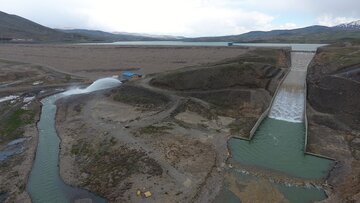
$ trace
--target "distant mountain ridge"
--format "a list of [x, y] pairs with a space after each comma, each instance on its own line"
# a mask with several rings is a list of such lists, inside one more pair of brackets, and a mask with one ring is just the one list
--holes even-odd
[[354, 21], [349, 23], [345, 23], [335, 26], [337, 28], [351, 29], [356, 30], [360, 30], [360, 20], [356, 20], [358, 21]]
[[88, 37], [94, 41], [105, 42], [126, 41], [147, 41], [168, 40], [174, 40], [183, 39], [183, 37], [172, 36], [166, 35], [157, 35], [141, 34], [135, 33], [117, 32], [109, 33], [111, 32], [106, 32], [98, 30], [78, 29], [57, 29], [60, 31], [67, 33], [77, 34]]
[[58, 31], [41, 25], [21, 17], [16, 15], [11, 15], [0, 11], [0, 36], [1, 40], [18, 41], [45, 42], [43, 41], [50, 42], [57, 42], [78, 41], [89, 40], [85, 37], [80, 35], [74, 34], [69, 34]]
[[105, 42], [124, 41], [143, 41], [156, 40], [156, 39], [148, 37], [136, 36], [131, 35], [117, 34], [106, 32], [99, 30], [76, 29], [65, 30], [61, 29], [63, 30], [58, 30], [67, 33], [76, 34], [88, 37], [89, 38], [94, 42]]
[[229, 42], [252, 43], [317, 43], [332, 43], [342, 41], [353, 41], [360, 42], [360, 29], [359, 27], [360, 21], [356, 21], [346, 24], [342, 24], [337, 26], [331, 27], [316, 25], [302, 28], [287, 30], [258, 31], [252, 31], [247, 33], [236, 35], [213, 37], [205, 37], [186, 39], [188, 41], [225, 41]]
[[103, 42], [126, 41], [144, 41], [167, 40], [176, 40], [180, 37], [174, 37], [166, 35], [150, 35], [131, 33], [111, 33], [98, 30], [74, 29], [65, 30], [61, 29], [52, 29], [39, 24], [19, 16], [5, 13], [0, 11], [0, 42], [41, 42], [39, 43], [46, 42], [92, 42]]
[[178, 41], [207, 42], [217, 42], [222, 41], [226, 42], [259, 43], [332, 43], [344, 41], [360, 42], [360, 20], [331, 27], [317, 25], [308, 27], [288, 30], [256, 31], [252, 31], [244, 34], [223, 36], [211, 37], [186, 38], [184, 37], [164, 35], [155, 35], [132, 33], [117, 32], [111, 33], [98, 30], [76, 29], [52, 29], [41, 25], [16, 15], [11, 15], [0, 11], [0, 42], [6, 41], [7, 42], [77, 42], [104, 42], [127, 41], [167, 41], [165, 40]]
[[136, 36], [140, 36], [154, 38], [166, 40], [178, 40], [185, 39], [185, 37], [181, 36], [165, 35], [148, 34], [146, 33], [137, 33], [121, 32], [112, 32], [115, 34], [131, 35]]

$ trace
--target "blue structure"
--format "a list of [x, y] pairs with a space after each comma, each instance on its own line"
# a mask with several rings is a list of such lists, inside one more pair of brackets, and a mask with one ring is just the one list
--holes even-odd
[[141, 78], [143, 76], [140, 74], [128, 71], [124, 71], [122, 74], [122, 78], [127, 79], [137, 78]]

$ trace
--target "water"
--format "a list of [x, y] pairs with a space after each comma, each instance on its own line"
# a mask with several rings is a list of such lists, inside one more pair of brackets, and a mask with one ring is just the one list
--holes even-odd
[[39, 142], [37, 147], [36, 156], [27, 187], [29, 193], [33, 202], [38, 203], [58, 202], [61, 203], [72, 202], [77, 199], [90, 199], [94, 202], [106, 202], [106, 200], [87, 191], [82, 189], [69, 186], [64, 183], [59, 175], [59, 148], [60, 140], [57, 134], [55, 126], [56, 107], [55, 103], [58, 99], [75, 94], [81, 94], [113, 87], [120, 85], [120, 81], [113, 78], [106, 78], [95, 81], [92, 85], [84, 89], [73, 89], [66, 92], [54, 95], [46, 98], [41, 101], [43, 105], [40, 121], [38, 122], [39, 136]]
[[[306, 70], [315, 53], [303, 52], [292, 52], [291, 56], [292, 60], [291, 70], [283, 82], [278, 92], [275, 96], [274, 101], [271, 107], [268, 117], [262, 121], [251, 141], [247, 141], [238, 139], [230, 139], [229, 146], [232, 154], [231, 161], [250, 168], [256, 168], [265, 169], [269, 172], [292, 177], [310, 180], [321, 180], [325, 178], [333, 165], [333, 161], [315, 156], [305, 154], [304, 150], [305, 136], [304, 111], [305, 111], [305, 88]], [[311, 202], [324, 199], [327, 197], [322, 189], [290, 186], [283, 184], [273, 184], [283, 194], [285, 198], [291, 202]], [[234, 202], [234, 194], [228, 194], [232, 191], [225, 191], [219, 196], [225, 196], [222, 198], [229, 198]], [[252, 176], [246, 175], [237, 176], [237, 180], [242, 182]]]
[[322, 46], [324, 46], [327, 44], [302, 44], [284, 43], [234, 43], [234, 45], [243, 46], [262, 47], [291, 47], [292, 51], [308, 51], [315, 52], [317, 49], [318, 48]]
[[293, 52], [291, 53], [292, 63], [291, 70], [281, 85], [280, 89], [275, 97], [274, 101], [269, 113], [269, 117], [275, 119], [293, 122], [303, 122], [304, 118], [305, 103], [305, 86], [306, 74], [307, 68], [315, 53]]
[[117, 41], [119, 42], [103, 43], [83, 43], [78, 45], [114, 45], [133, 46], [228, 46], [228, 42], [194, 42], [176, 41]]
[[[120, 42], [104, 43], [83, 43], [78, 45], [112, 45], [133, 46], [228, 46], [228, 42], [196, 42], [176, 41], [118, 41]], [[242, 46], [265, 47], [290, 47], [295, 51], [315, 51], [318, 47], [326, 45], [327, 44], [299, 44], [277, 43], [233, 43], [234, 46]]]
[[4, 149], [2, 150], [0, 150], [0, 163], [5, 160], [14, 155], [15, 155], [19, 154], [23, 152], [25, 148], [23, 144], [23, 142], [27, 140], [27, 138], [18, 138], [20, 139], [16, 139], [8, 143]]
[[231, 150], [233, 160], [242, 164], [250, 166], [254, 166], [273, 170], [274, 171], [295, 177], [309, 179], [320, 179], [325, 178], [333, 162], [330, 160], [304, 154], [304, 150], [305, 128], [303, 123], [296, 123], [278, 120], [270, 118], [266, 118], [259, 127], [254, 137], [250, 142], [238, 139], [231, 139], [229, 142], [229, 146]]
[[62, 94], [67, 96], [79, 94], [83, 94], [91, 92], [114, 87], [121, 85], [121, 83], [118, 79], [112, 78], [103, 78], [97, 80], [89, 86], [88, 87], [83, 89], [79, 88], [77, 88], [71, 89], [63, 93]]

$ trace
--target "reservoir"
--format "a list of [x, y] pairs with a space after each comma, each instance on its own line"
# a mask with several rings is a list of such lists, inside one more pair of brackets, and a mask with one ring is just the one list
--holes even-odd
[[[200, 42], [178, 41], [118, 41], [120, 42], [102, 43], [86, 43], [76, 44], [79, 45], [107, 45], [128, 46], [228, 46], [229, 42]], [[276, 43], [233, 43], [233, 46], [238, 46], [261, 47], [267, 47], [271, 48], [282, 47], [291, 47], [293, 51], [315, 51], [318, 47], [326, 45], [327, 44], [302, 44]]]

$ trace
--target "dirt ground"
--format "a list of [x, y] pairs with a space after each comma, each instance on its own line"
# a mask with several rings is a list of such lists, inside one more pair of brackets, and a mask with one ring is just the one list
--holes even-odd
[[[231, 167], [227, 162], [228, 154], [227, 141], [233, 135], [246, 137], [259, 116], [267, 107], [273, 93], [289, 64], [286, 54], [276, 51], [261, 51], [247, 55], [251, 50], [238, 47], [152, 47], [53, 45], [5, 45], [0, 47], [0, 61], [0, 98], [11, 95], [19, 95], [19, 105], [13, 108], [9, 100], [6, 107], [0, 106], [1, 118], [5, 118], [24, 105], [22, 101], [25, 97], [35, 96], [33, 106], [29, 106], [30, 110], [35, 110], [34, 123], [39, 115], [39, 100], [43, 97], [67, 87], [87, 83], [96, 78], [118, 74], [123, 70], [132, 70], [148, 75], [143, 79], [131, 82], [114, 89], [86, 95], [74, 96], [58, 101], [57, 129], [62, 141], [60, 155], [60, 174], [66, 183], [87, 189], [106, 198], [111, 202], [212, 202], [223, 186], [226, 172]], [[328, 199], [336, 202], [338, 197], [344, 197], [351, 202], [355, 197], [360, 180], [348, 165], [360, 169], [358, 160], [354, 159], [356, 151], [352, 151], [347, 145], [354, 138], [346, 132], [336, 131], [314, 123], [310, 125], [309, 151], [326, 155], [334, 153], [339, 155], [333, 158], [344, 160], [339, 170], [334, 170], [327, 181], [337, 187], [333, 190], [336, 194]], [[36, 127], [33, 123], [22, 127], [25, 133], [16, 136], [32, 137], [25, 144], [26, 149], [22, 154], [13, 156], [0, 166], [0, 200], [3, 191], [10, 195], [6, 202], [29, 202], [29, 197], [25, 190], [25, 186], [31, 167], [37, 141]], [[271, 193], [267, 198], [280, 202], [284, 198], [272, 188], [265, 184], [251, 183], [243, 195], [250, 200], [256, 196], [253, 190]], [[0, 144], [0, 151], [5, 146], [9, 139]], [[334, 145], [330, 150], [327, 146], [328, 142]], [[316, 137], [312, 136], [320, 131], [320, 135]], [[150, 197], [145, 197], [148, 192], [152, 193]], [[328, 135], [337, 134], [333, 138]]]
[[[239, 133], [238, 123], [249, 131], [252, 124], [269, 102], [274, 88], [283, 74], [287, 57], [278, 52], [268, 51], [270, 61], [256, 61], [254, 80], [248, 78], [246, 84], [236, 85], [237, 77], [235, 82], [224, 83], [215, 90], [175, 92], [150, 86], [151, 76], [137, 82], [135, 81], [116, 89], [95, 94], [74, 96], [58, 102], [57, 127], [61, 139], [60, 170], [61, 176], [67, 184], [85, 188], [107, 198], [111, 202], [208, 202], [213, 200], [221, 188], [228, 155], [227, 141], [232, 134]], [[226, 68], [226, 63], [232, 63], [230, 69], [249, 68], [236, 65], [244, 63], [245, 58], [228, 62], [228, 58], [237, 57], [249, 51], [242, 48], [210, 47], [98, 47], [67, 45], [5, 45], [0, 48], [0, 58], [7, 58], [0, 61], [1, 75], [0, 97], [16, 94], [22, 99], [26, 96], [35, 96], [34, 101], [38, 101], [46, 95], [80, 83], [88, 83], [91, 79], [116, 74], [122, 70], [142, 67], [137, 71], [147, 74], [174, 70], [183, 67], [199, 65], [213, 67], [217, 66], [216, 61]], [[29, 150], [8, 160], [1, 170], [10, 172], [14, 163], [24, 170], [16, 179], [7, 175], [2, 175], [7, 181], [0, 191], [12, 196], [6, 200], [21, 202], [18, 198], [28, 198], [24, 187], [34, 154], [37, 139], [35, 137], [25, 144]], [[229, 101], [222, 99], [223, 96], [236, 98]], [[281, 68], [274, 68], [278, 65], [277, 60], [282, 61]], [[151, 197], [145, 198], [146, 191], [151, 192]], [[19, 191], [15, 187], [19, 188], [23, 195], [14, 195]], [[35, 132], [37, 126], [33, 125], [29, 127]], [[259, 56], [251, 57], [255, 60], [259, 60]], [[18, 157], [27, 158], [19, 162]], [[18, 178], [23, 184], [17, 185]], [[221, 107], [225, 101], [227, 107]], [[39, 111], [34, 113], [39, 117]], [[31, 129], [25, 131], [31, 133]]]
[[[12, 145], [19, 149], [19, 152], [0, 161], [0, 198], [1, 202], [5, 196], [5, 202], [31, 202], [30, 198], [26, 190], [26, 186], [29, 174], [31, 170], [38, 140], [38, 133], [36, 125], [40, 115], [41, 105], [39, 101], [42, 97], [52, 93], [58, 88], [67, 87], [72, 84], [86, 81], [86, 80], [65, 74], [47, 67], [20, 62], [16, 62], [8, 60], [0, 60], [0, 100], [3, 100], [0, 103], [0, 154], [4, 151], [11, 149], [10, 144], [13, 140], [24, 139], [22, 143]], [[14, 97], [8, 100], [3, 99], [9, 97]]]
[[[180, 92], [156, 87], [149, 85], [153, 78], [150, 76], [143, 79], [127, 83], [110, 91], [95, 94], [73, 96], [58, 102], [57, 127], [61, 139], [60, 172], [62, 177], [68, 184], [83, 187], [100, 195], [113, 202], [212, 202], [222, 187], [225, 171], [228, 167], [226, 161], [229, 155], [227, 147], [227, 140], [231, 137], [234, 125], [238, 117], [259, 117], [262, 111], [270, 101], [271, 90], [265, 90], [266, 82], [262, 82], [263, 88], [247, 83], [243, 86], [232, 87], [237, 78], [212, 90], [196, 91], [189, 90]], [[268, 65], [256, 65], [252, 67], [246, 67], [259, 71], [259, 75], [269, 74], [269, 78], [262, 77], [262, 80], [279, 81], [282, 71], [276, 71], [271, 69], [274, 74], [270, 74]], [[220, 91], [221, 95], [218, 99], [196, 94], [217, 95]], [[225, 95], [234, 97], [229, 101], [221, 98]], [[150, 191], [152, 196], [147, 198], [144, 196], [146, 191]], [[240, 69], [245, 67], [230, 65], [231, 68]], [[216, 77], [220, 73], [215, 71], [211, 77]], [[216, 64], [208, 67], [217, 68]], [[220, 66], [225, 67], [228, 61]], [[203, 67], [204, 73], [209, 71]], [[260, 82], [253, 80], [253, 84]]]
[[114, 75], [119, 75], [121, 71], [127, 69], [137, 71], [143, 74], [157, 73], [176, 69], [187, 66], [191, 66], [200, 64], [204, 64], [238, 56], [246, 52], [247, 49], [239, 47], [178, 47], [156, 46], [120, 46], [104, 45], [100, 46], [82, 45], [18, 45], [11, 44], [0, 46], [0, 58], [5, 58], [11, 60], [43, 65], [53, 67], [60, 71], [63, 71], [82, 76], [85, 76], [94, 79]]

